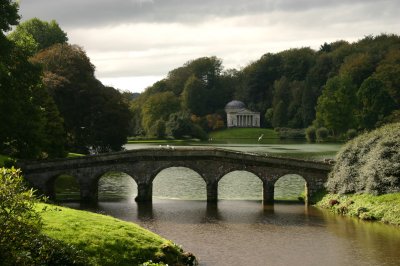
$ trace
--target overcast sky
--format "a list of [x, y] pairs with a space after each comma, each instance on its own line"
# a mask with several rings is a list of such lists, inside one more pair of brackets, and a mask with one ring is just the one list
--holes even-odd
[[360, 39], [367, 35], [377, 35], [383, 33], [394, 33], [400, 35], [400, 0], [243, 0], [20, 0], [20, 12], [23, 21], [34, 17], [48, 21], [54, 19], [68, 35], [70, 43], [82, 46], [96, 67], [96, 76], [106, 85], [110, 85], [120, 89], [141, 92], [148, 86], [165, 77], [169, 71], [182, 65], [189, 60], [205, 56], [216, 56], [222, 59], [225, 68], [240, 68], [257, 59], [267, 52], [277, 52], [291, 48], [310, 47], [317, 50], [323, 43], [342, 39], [352, 42]]

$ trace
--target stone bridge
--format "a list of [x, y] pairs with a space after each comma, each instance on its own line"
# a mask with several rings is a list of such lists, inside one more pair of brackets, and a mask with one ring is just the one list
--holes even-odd
[[98, 195], [98, 181], [103, 174], [113, 171], [126, 173], [136, 181], [138, 187], [137, 202], [152, 202], [152, 183], [158, 173], [167, 168], [174, 167], [184, 167], [194, 170], [205, 180], [207, 191], [207, 202], [214, 202], [218, 201], [218, 183], [221, 178], [233, 171], [246, 171], [254, 174], [261, 179], [263, 186], [263, 201], [267, 203], [274, 201], [274, 184], [281, 177], [288, 174], [296, 174], [302, 176], [306, 183], [306, 201], [316, 192], [322, 188], [331, 169], [331, 165], [327, 163], [274, 157], [215, 148], [191, 147], [161, 147], [133, 150], [67, 159], [27, 161], [20, 162], [19, 166], [22, 170], [25, 178], [32, 187], [51, 198], [55, 198], [55, 181], [57, 177], [64, 174], [74, 176], [79, 183], [81, 200], [88, 202], [96, 202]]

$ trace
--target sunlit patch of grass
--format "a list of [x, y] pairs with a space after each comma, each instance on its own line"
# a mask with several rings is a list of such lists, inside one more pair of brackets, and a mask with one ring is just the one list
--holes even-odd
[[40, 213], [44, 222], [43, 233], [53, 238], [70, 244], [83, 251], [90, 259], [92, 265], [138, 265], [147, 261], [164, 261], [168, 262], [169, 257], [181, 258], [183, 253], [180, 248], [171, 242], [133, 223], [125, 222], [108, 216], [51, 205], [45, 204], [38, 204], [36, 208]]
[[74, 153], [68, 153], [67, 157], [70, 158], [80, 157], [85, 156], [84, 154]]
[[350, 195], [328, 194], [320, 201], [316, 205], [320, 207], [332, 210], [333, 212], [345, 215], [357, 217], [364, 220], [374, 220], [395, 225], [400, 225], [400, 193], [392, 193], [377, 196], [369, 194], [354, 194]]

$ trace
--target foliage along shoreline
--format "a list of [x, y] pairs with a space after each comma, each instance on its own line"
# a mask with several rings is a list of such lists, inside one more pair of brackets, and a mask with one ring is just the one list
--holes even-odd
[[329, 209], [335, 213], [357, 217], [364, 220], [375, 220], [396, 225], [400, 225], [400, 122], [386, 125], [375, 130], [361, 135], [348, 142], [339, 152], [336, 157], [336, 162], [329, 176], [326, 186], [329, 193], [322, 198], [316, 205], [323, 208]]
[[389, 194], [380, 195], [362, 194], [349, 194], [345, 195], [335, 194], [327, 194], [319, 201], [314, 205], [320, 208], [329, 210], [339, 215], [343, 215], [352, 217], [356, 217], [362, 220], [369, 221], [376, 221], [391, 225], [400, 226], [400, 193], [391, 193]]

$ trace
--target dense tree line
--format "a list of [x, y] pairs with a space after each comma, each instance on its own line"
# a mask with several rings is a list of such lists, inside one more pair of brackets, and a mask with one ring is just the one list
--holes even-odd
[[134, 134], [140, 134], [157, 137], [165, 136], [169, 135], [177, 138], [181, 138], [187, 136], [205, 139], [207, 136], [205, 132], [223, 126], [223, 116], [222, 118], [223, 109], [227, 101], [232, 98], [232, 88], [229, 84], [230, 76], [222, 73], [222, 61], [215, 57], [204, 57], [188, 62], [183, 66], [170, 71], [167, 78], [157, 82], [150, 87], [131, 103], [131, 108], [134, 114]]
[[[67, 35], [55, 21], [47, 22], [35, 18], [19, 24], [18, 5], [13, 1], [6, 1], [0, 8], [0, 119], [1, 123], [0, 138], [0, 153], [21, 158], [36, 158], [59, 157], [65, 156], [67, 151], [83, 153], [95, 153], [120, 150], [125, 143], [129, 133], [131, 116], [128, 96], [121, 93], [113, 88], [104, 86], [94, 75], [95, 68], [91, 63], [84, 50], [78, 46], [69, 44]], [[14, 31], [6, 36], [5, 32], [10, 30], [12, 25], [17, 25]]]
[[[318, 51], [306, 47], [288, 50], [273, 54], [268, 52], [258, 60], [239, 70], [224, 70], [220, 59], [213, 57], [199, 58], [169, 72], [167, 77], [148, 88], [140, 97], [133, 101], [132, 108], [135, 113], [135, 132], [150, 135], [154, 132], [149, 125], [155, 125], [155, 121], [168, 122], [170, 116], [178, 112], [187, 114], [190, 118], [188, 122], [199, 126], [205, 131], [223, 127], [224, 115], [223, 108], [230, 100], [235, 99], [245, 102], [249, 108], [262, 114], [262, 126], [277, 128], [283, 127], [294, 128], [315, 127], [314, 131], [320, 128], [321, 135], [326, 129], [329, 135], [336, 137], [343, 137], [350, 131], [360, 131], [372, 129], [385, 123], [399, 121], [400, 117], [400, 36], [383, 34], [378, 36], [367, 36], [354, 43], [339, 41], [323, 44]], [[146, 107], [155, 99], [156, 97], [170, 109], [166, 110], [152, 110], [151, 115]], [[187, 135], [191, 135], [189, 130]]]
[[208, 131], [223, 128], [225, 119], [224, 105], [234, 99], [244, 101], [250, 110], [261, 112], [262, 127], [308, 129], [314, 136], [309, 139], [324, 138], [328, 135], [340, 138], [356, 132], [375, 128], [383, 124], [400, 120], [400, 37], [395, 35], [368, 36], [354, 43], [339, 41], [323, 44], [317, 51], [307, 47], [266, 54], [256, 61], [239, 70], [223, 68], [222, 60], [216, 57], [204, 57], [189, 61], [182, 66], [170, 71], [166, 78], [155, 83], [139, 95], [121, 93], [113, 88], [107, 87], [95, 78], [94, 68], [82, 47], [69, 44], [67, 35], [55, 21], [47, 22], [35, 19], [19, 24], [14, 31], [6, 36], [12, 25], [18, 25], [18, 7], [12, 0], [1, 8], [0, 61], [0, 119], [2, 126], [0, 133], [0, 153], [21, 157], [64, 157], [67, 151], [84, 153], [120, 150], [128, 135], [142, 135], [156, 137], [172, 136], [176, 138], [191, 137], [206, 139]]

